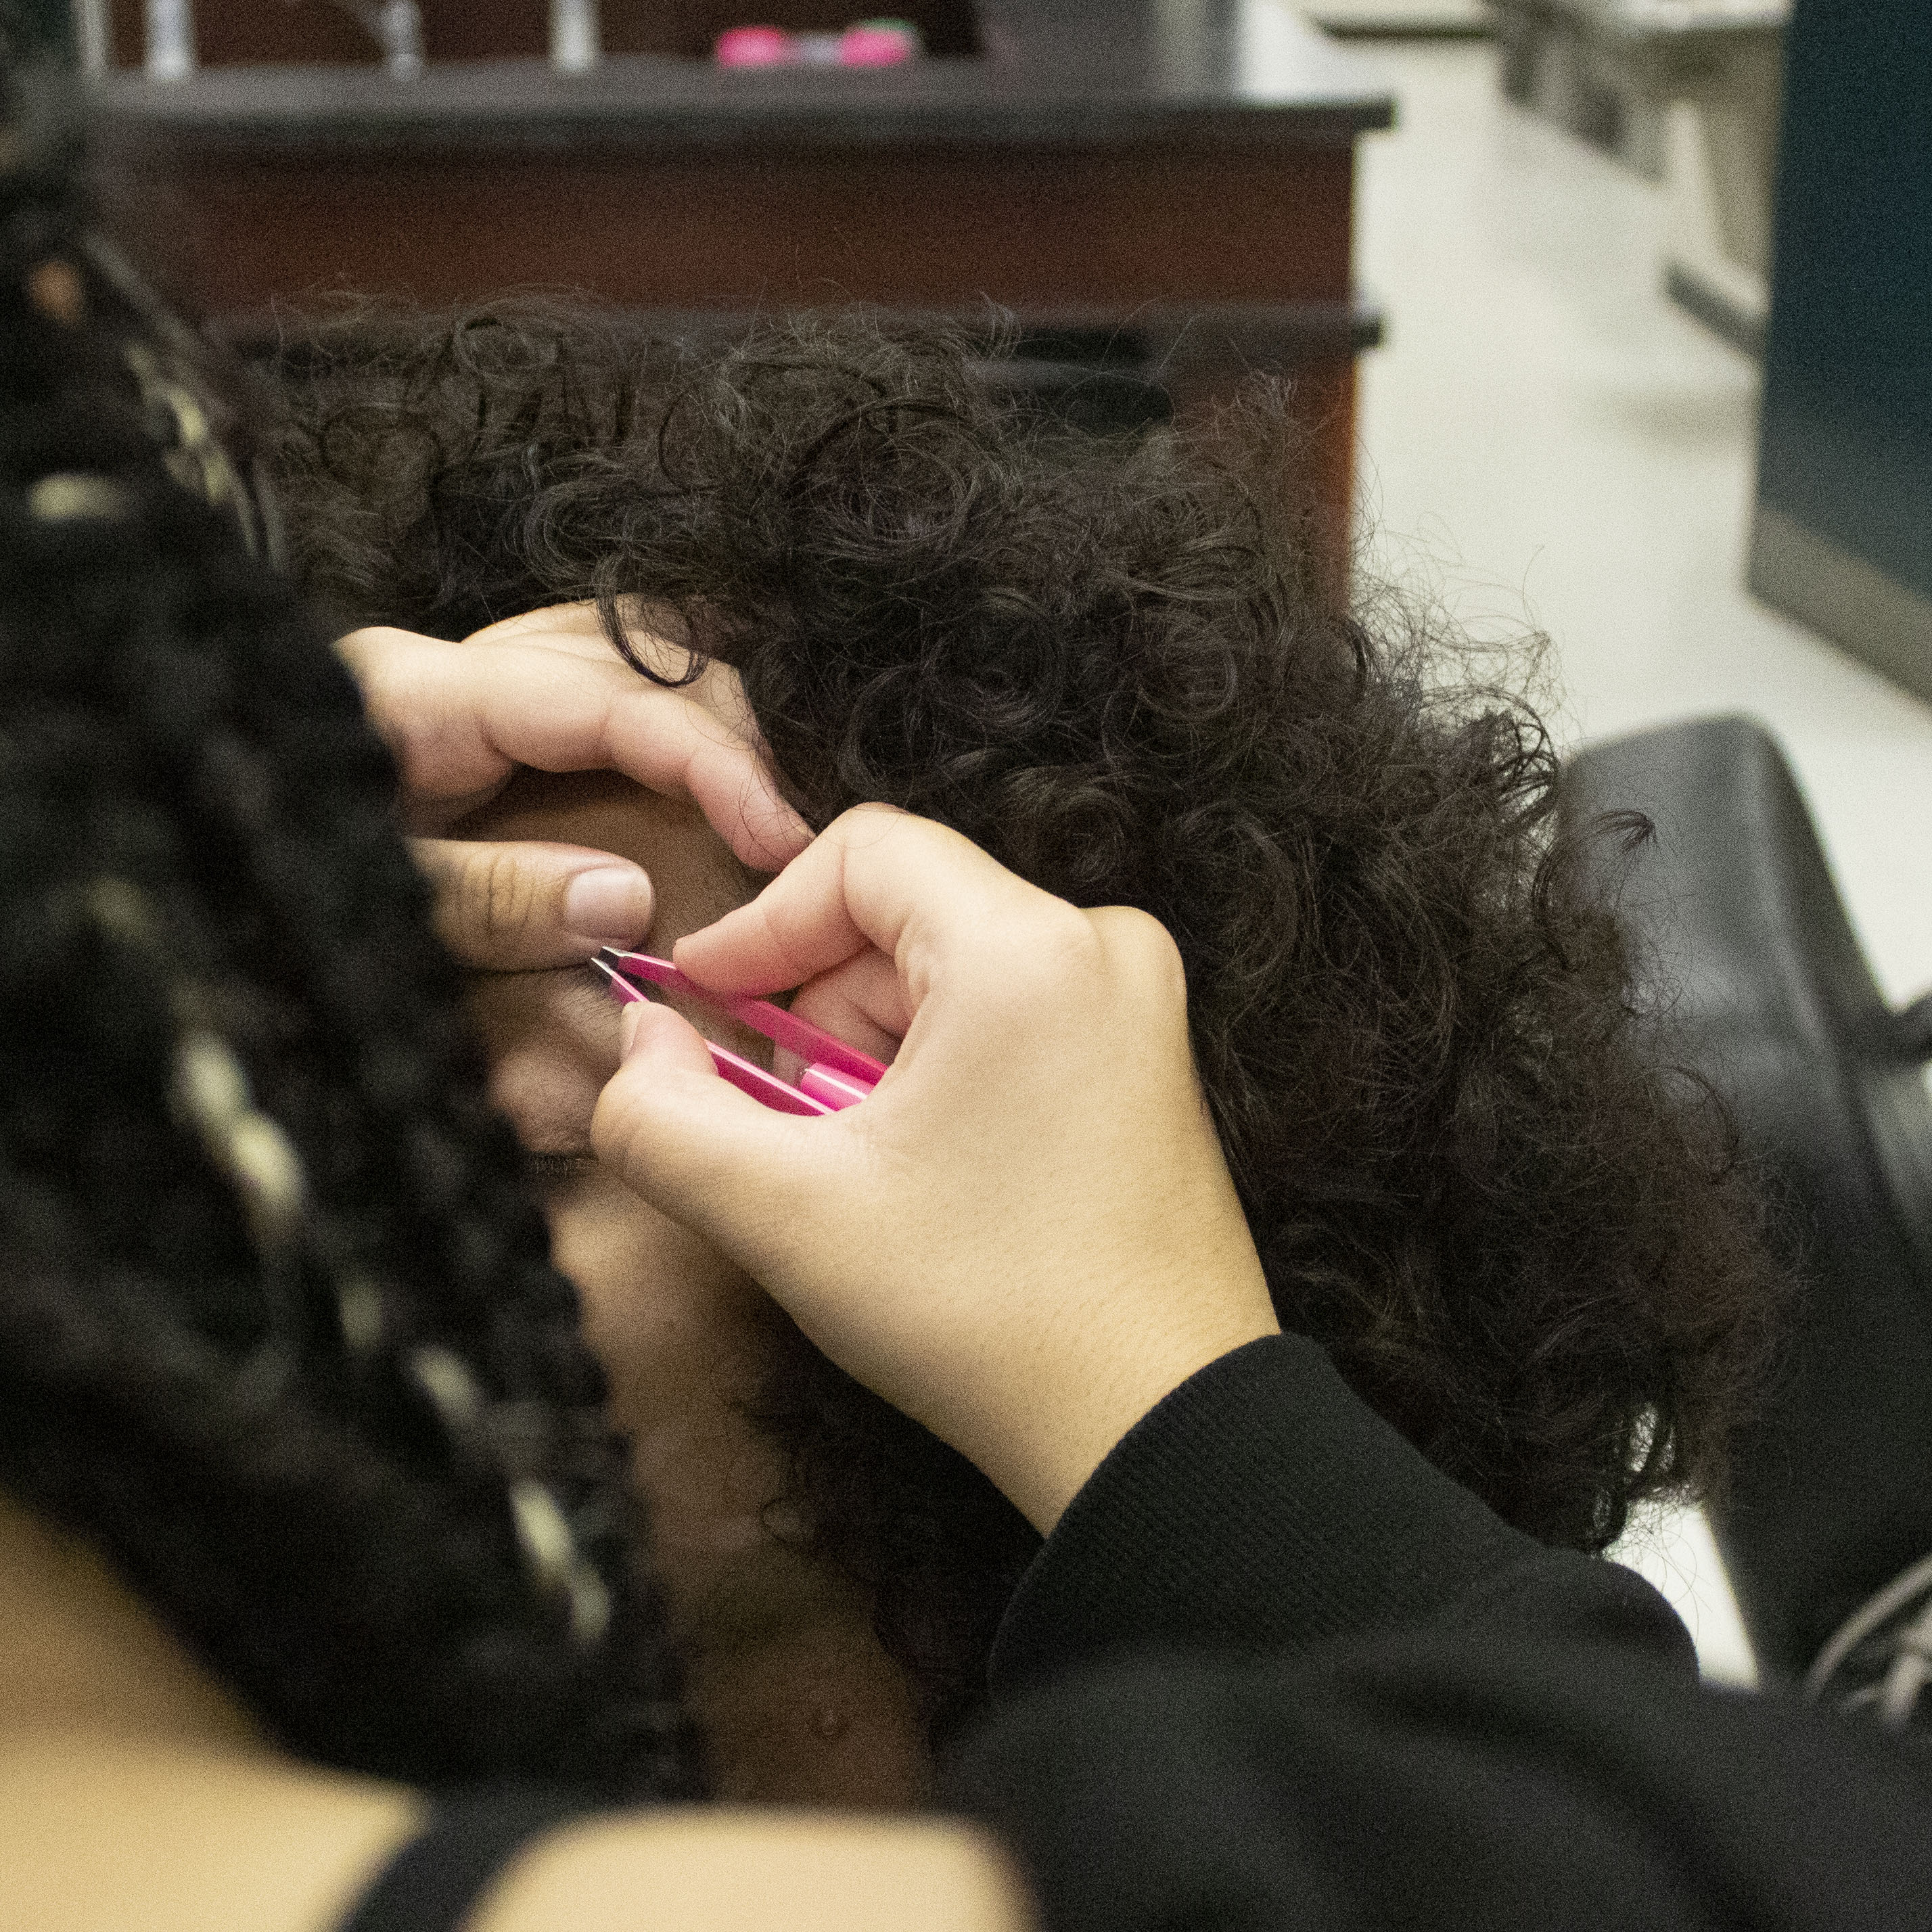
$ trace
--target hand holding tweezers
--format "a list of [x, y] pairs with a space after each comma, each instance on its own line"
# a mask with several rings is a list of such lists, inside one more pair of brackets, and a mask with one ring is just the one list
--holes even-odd
[[607, 979], [614, 996], [627, 1004], [645, 999], [640, 982], [650, 984], [710, 1006], [758, 1032], [808, 1062], [796, 1087], [713, 1042], [706, 1042], [715, 1066], [724, 1078], [776, 1111], [805, 1115], [830, 1114], [866, 1099], [887, 1069], [882, 1064], [766, 1000], [710, 992], [687, 978], [666, 959], [605, 948], [590, 962]]

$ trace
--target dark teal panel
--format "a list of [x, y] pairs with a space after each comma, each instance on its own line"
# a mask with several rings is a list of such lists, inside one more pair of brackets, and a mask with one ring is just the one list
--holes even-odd
[[73, 58], [74, 37], [71, 0], [0, 0], [0, 22], [15, 44], [24, 50], [52, 51], [64, 58]]
[[1771, 319], [1766, 350], [1760, 497], [1924, 596], [1932, 598], [1932, 0], [1798, 0], [1789, 33]]

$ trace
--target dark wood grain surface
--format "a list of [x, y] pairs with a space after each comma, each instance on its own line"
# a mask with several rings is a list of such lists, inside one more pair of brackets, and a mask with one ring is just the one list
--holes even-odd
[[[1294, 376], [1310, 426], [1335, 554], [1344, 549], [1353, 439], [1353, 354], [1378, 326], [1352, 287], [1353, 150], [1357, 135], [1392, 122], [1394, 102], [1372, 68], [1264, 0], [993, 0], [959, 17], [928, 8], [932, 44], [978, 48], [891, 70], [728, 71], [671, 52], [620, 54], [585, 76], [558, 75], [541, 58], [437, 58], [452, 0], [425, 0], [428, 70], [401, 82], [364, 59], [345, 60], [320, 0], [198, 0], [205, 68], [171, 84], [120, 69], [98, 85], [106, 148], [168, 260], [192, 263], [193, 291], [207, 310], [235, 318], [347, 290], [448, 305], [528, 286], [577, 291], [634, 310], [750, 314], [853, 303], [958, 316], [1001, 307], [1026, 323], [1138, 327], [1151, 333], [1182, 409], [1208, 405], [1251, 368], [1276, 366]], [[655, 10], [664, 37], [702, 47], [724, 14], [693, 4]], [[257, 64], [268, 16], [286, 41], [299, 26], [320, 37], [281, 64]], [[542, 5], [464, 2], [470, 22], [542, 18]], [[606, 26], [622, 30], [625, 8], [603, 0]]]

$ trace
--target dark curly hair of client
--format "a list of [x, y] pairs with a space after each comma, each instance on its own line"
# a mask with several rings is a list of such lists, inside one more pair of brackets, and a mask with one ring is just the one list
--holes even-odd
[[[545, 602], [596, 597], [620, 647], [627, 609], [738, 672], [786, 793], [815, 828], [860, 800], [884, 800], [951, 824], [1025, 878], [1078, 904], [1140, 906], [1169, 928], [1186, 960], [1193, 1040], [1205, 1089], [1284, 1324], [1318, 1340], [1355, 1388], [1438, 1465], [1539, 1539], [1598, 1551], [1643, 1497], [1711, 1486], [1767, 1349], [1783, 1292], [1758, 1242], [1756, 1204], [1714, 1104], [1640, 1051], [1630, 958], [1612, 911], [1586, 896], [1553, 824], [1554, 752], [1525, 704], [1468, 685], [1462, 648], [1400, 615], [1375, 628], [1325, 592], [1283, 400], [1264, 385], [1205, 434], [1078, 437], [996, 397], [957, 341], [845, 321], [776, 326], [719, 353], [654, 340], [610, 316], [508, 302], [451, 319], [352, 314], [282, 344], [283, 484], [298, 574], [339, 625], [382, 621], [452, 638]], [[970, 1694], [1000, 1607], [1032, 1544], [1023, 1526], [968, 1466], [801, 1347], [772, 1381], [764, 1419], [786, 1443], [818, 1546], [873, 1586], [881, 1639], [926, 1683], [938, 1715]]]
[[194, 350], [86, 226], [58, 79], [0, 70], [0, 1492], [89, 1540], [280, 1742], [311, 1760], [439, 1786], [514, 1775], [644, 1797], [693, 1794], [695, 1757], [596, 1363], [579, 1335], [573, 1288], [554, 1269], [512, 1136], [486, 1106], [485, 1076], [391, 809], [397, 776], [347, 677], [286, 580], [248, 553], [262, 532], [243, 472], [207, 435], [214, 406], [194, 367]]

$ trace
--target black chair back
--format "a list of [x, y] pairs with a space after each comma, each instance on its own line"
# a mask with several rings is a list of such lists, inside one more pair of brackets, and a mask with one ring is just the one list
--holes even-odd
[[1908, 1564], [1932, 1551], [1932, 1108], [1920, 1068], [1932, 1051], [1932, 998], [1895, 1014], [1876, 986], [1844, 914], [1804, 803], [1777, 744], [1753, 722], [1728, 717], [1690, 722], [1592, 747], [1570, 762], [1563, 788], [1568, 825], [1634, 808], [1652, 819], [1657, 836], [1632, 860], [1613, 839], [1600, 842], [1591, 862], [1620, 902], [1653, 975], [1659, 1048], [1710, 1080], [1732, 1105], [1746, 1151], [1762, 1172], [1773, 1197], [1774, 1239], [1801, 1283], [1795, 1325], [1770, 1400], [1739, 1445], [1731, 1487], [1714, 1510], [1714, 1526], [1766, 1678], [1798, 1677], [1841, 1620]]

